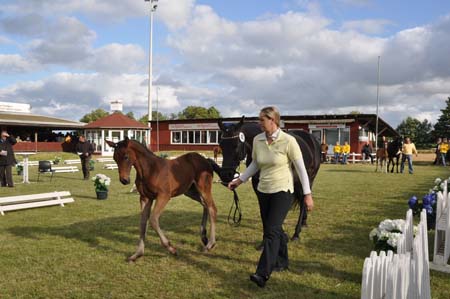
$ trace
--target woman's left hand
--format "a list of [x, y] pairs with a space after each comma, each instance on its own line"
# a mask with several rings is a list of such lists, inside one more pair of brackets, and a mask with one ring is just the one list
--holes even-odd
[[314, 206], [314, 202], [312, 196], [312, 194], [308, 194], [304, 196], [304, 200], [307, 210], [308, 211], [312, 211]]

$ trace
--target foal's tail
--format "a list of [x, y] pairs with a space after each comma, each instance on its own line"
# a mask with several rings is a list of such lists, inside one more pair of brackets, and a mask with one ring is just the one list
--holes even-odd
[[221, 168], [213, 159], [209, 158], [207, 160], [215, 173], [220, 177], [221, 175]]

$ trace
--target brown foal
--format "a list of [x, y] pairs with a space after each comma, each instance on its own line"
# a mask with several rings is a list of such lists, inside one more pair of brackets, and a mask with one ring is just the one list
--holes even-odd
[[[163, 246], [172, 254], [176, 254], [176, 248], [172, 246], [168, 239], [164, 234], [159, 225], [159, 218], [168, 202], [173, 197], [183, 194], [200, 203], [203, 207], [203, 215], [201, 225], [201, 239], [207, 252], [215, 246], [215, 227], [217, 211], [212, 195], [213, 169], [209, 161], [197, 153], [188, 153], [172, 160], [168, 160], [157, 156], [138, 142], [126, 139], [117, 143], [106, 141], [109, 146], [114, 148], [114, 159], [117, 164], [121, 183], [125, 185], [129, 184], [131, 167], [135, 167], [136, 173], [135, 183], [140, 196], [141, 211], [140, 236], [136, 252], [127, 259], [132, 262], [144, 254], [144, 242], [147, 231], [147, 224], [149, 219], [152, 227], [157, 233]], [[210, 239], [206, 238], [206, 224], [208, 216], [210, 220]], [[155, 204], [151, 213], [151, 207], [155, 200]]]

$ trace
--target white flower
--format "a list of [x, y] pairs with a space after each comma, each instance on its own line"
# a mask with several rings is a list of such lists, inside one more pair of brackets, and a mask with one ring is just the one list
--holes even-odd
[[369, 233], [369, 239], [372, 240], [373, 240], [374, 237], [378, 235], [378, 230], [379, 229], [375, 228]]
[[395, 248], [397, 247], [397, 244], [399, 239], [402, 235], [402, 233], [390, 233], [387, 242], [389, 245]]
[[378, 229], [383, 232], [384, 231], [388, 231], [388, 232], [392, 231], [395, 227], [394, 222], [392, 220], [388, 219], [386, 219], [379, 224]]
[[405, 222], [405, 220], [403, 219], [395, 219], [394, 221], [393, 219], [394, 229], [399, 231], [401, 232], [404, 232]]
[[379, 239], [381, 240], [385, 240], [389, 239], [391, 233], [386, 231], [381, 231], [379, 235]]

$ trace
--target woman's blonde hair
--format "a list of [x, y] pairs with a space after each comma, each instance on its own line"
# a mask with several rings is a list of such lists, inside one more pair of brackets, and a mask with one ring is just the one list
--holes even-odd
[[269, 107], [265, 107], [260, 110], [260, 115], [261, 115], [273, 120], [278, 127], [280, 127], [280, 113], [278, 109], [274, 106], [267, 106]]

